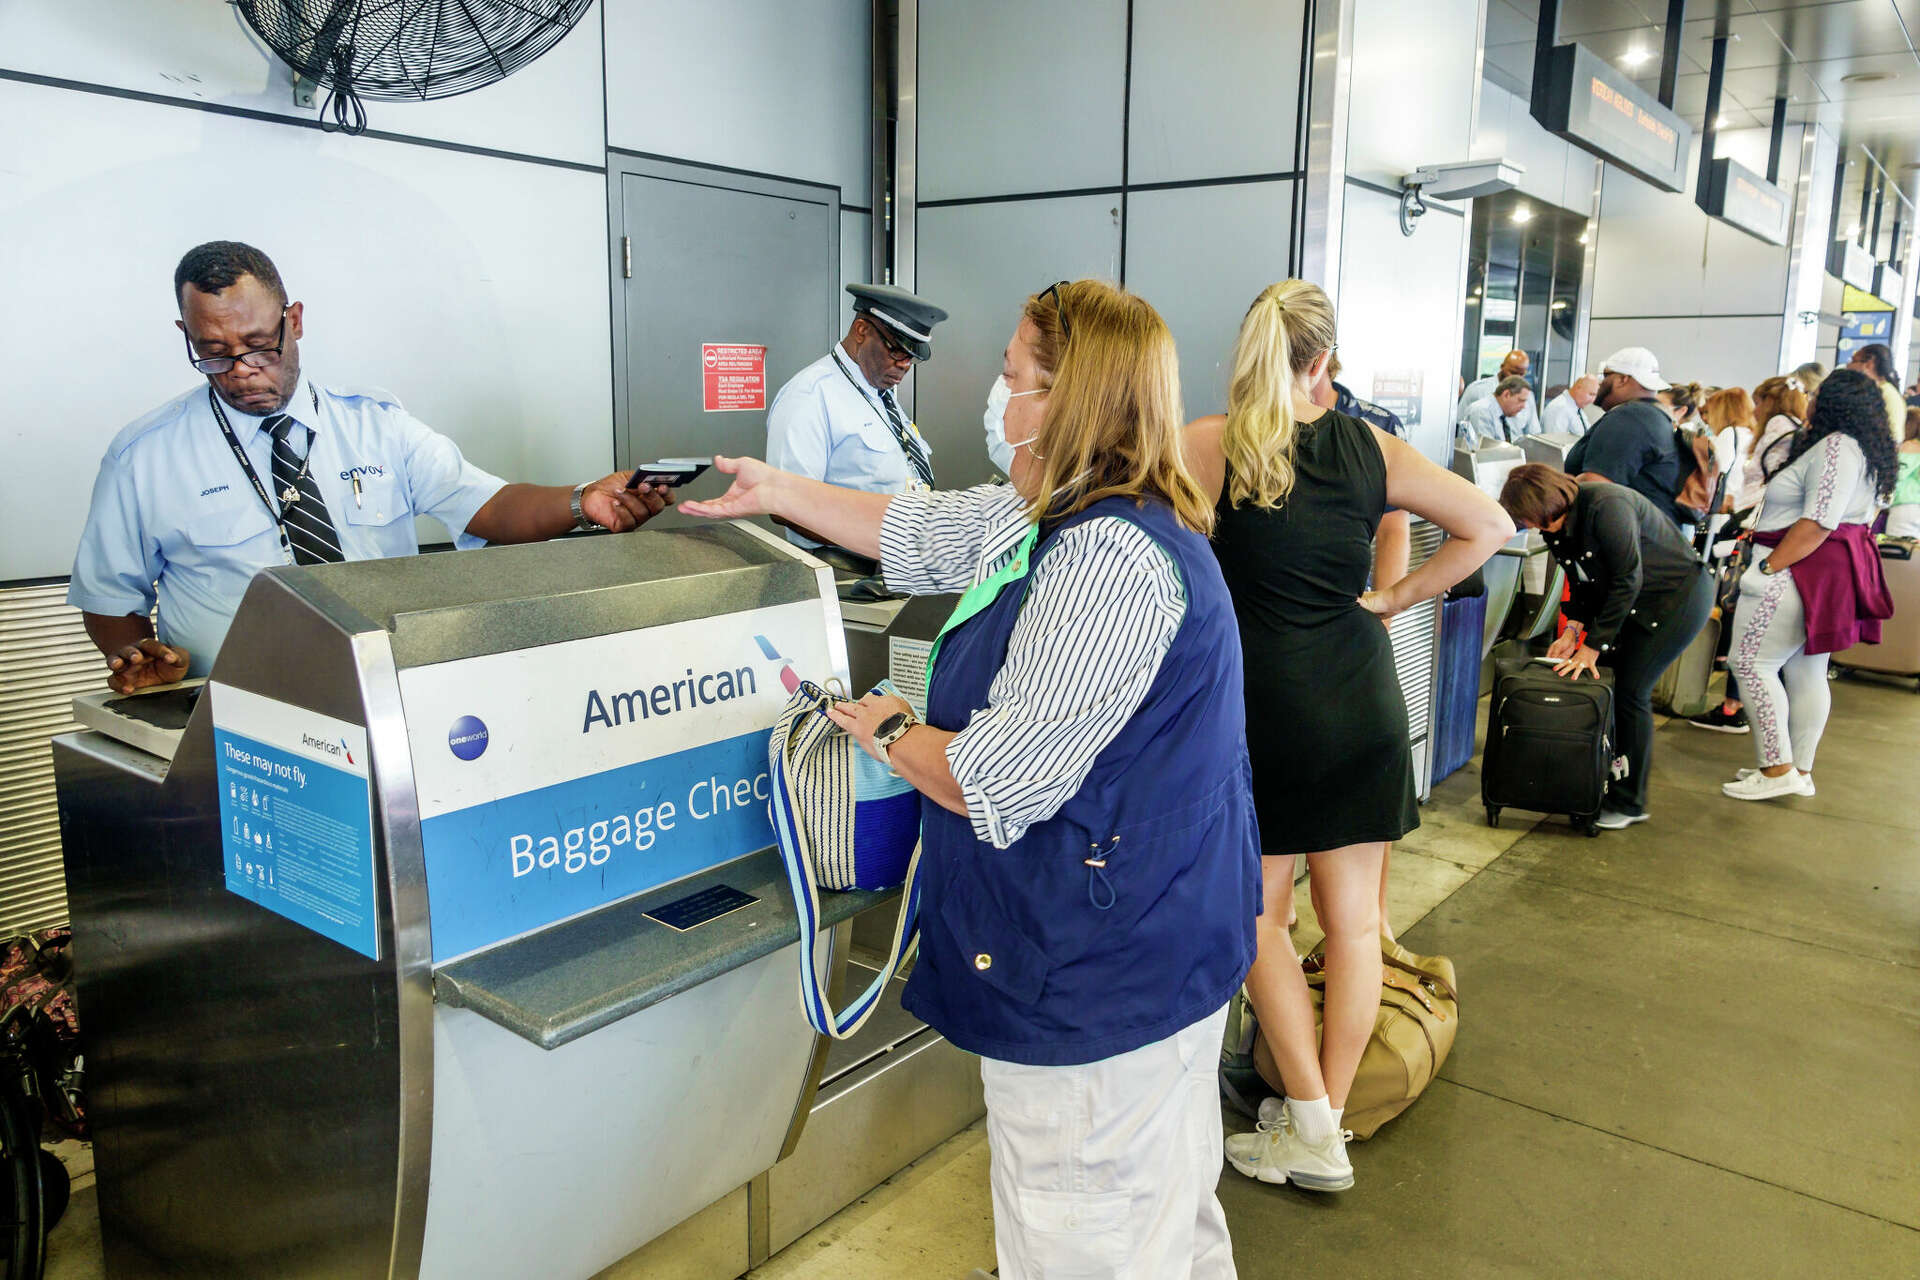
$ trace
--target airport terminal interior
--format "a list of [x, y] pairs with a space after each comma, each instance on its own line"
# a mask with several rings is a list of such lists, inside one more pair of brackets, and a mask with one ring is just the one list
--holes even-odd
[[0, 1279], [1209, 1280], [1280, 1277], [1920, 1277], [1920, 250], [1920, 0], [6, 0], [0, 3], [0, 494]]

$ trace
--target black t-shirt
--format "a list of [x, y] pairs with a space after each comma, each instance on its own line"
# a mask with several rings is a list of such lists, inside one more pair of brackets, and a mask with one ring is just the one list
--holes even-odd
[[1574, 475], [1589, 471], [1605, 476], [1608, 481], [1631, 488], [1648, 498], [1661, 512], [1684, 524], [1685, 519], [1673, 504], [1683, 476], [1682, 463], [1675, 441], [1673, 420], [1658, 402], [1650, 399], [1621, 404], [1605, 413], [1567, 455], [1567, 470]]

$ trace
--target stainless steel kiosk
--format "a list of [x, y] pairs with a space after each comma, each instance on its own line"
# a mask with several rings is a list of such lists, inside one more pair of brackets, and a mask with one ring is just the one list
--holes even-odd
[[[880, 1017], [875, 1055], [922, 1062], [932, 1074], [917, 1078], [816, 1041], [797, 1009], [795, 919], [766, 818], [766, 733], [796, 678], [848, 677], [846, 639], [830, 573], [815, 560], [744, 524], [270, 572], [254, 579], [205, 688], [91, 702], [88, 731], [57, 739], [55, 755], [96, 1126], [101, 1215], [112, 1276], [588, 1277], [697, 1214], [702, 1238], [674, 1275], [733, 1276], [978, 1115], [977, 1068], [927, 1029]], [[791, 1208], [771, 1192], [836, 1069], [845, 1131], [812, 1133], [814, 1159], [877, 1172], [868, 1181], [824, 1190], [789, 1176]], [[853, 916], [892, 895], [831, 894], [832, 965], [846, 968]], [[859, 1083], [885, 1077], [887, 1107], [914, 1120], [880, 1127], [843, 1101]]]

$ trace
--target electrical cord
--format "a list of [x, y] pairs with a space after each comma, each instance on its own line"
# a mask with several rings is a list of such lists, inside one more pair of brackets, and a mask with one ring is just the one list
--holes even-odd
[[320, 126], [323, 131], [344, 133], [350, 136], [357, 136], [367, 131], [368, 121], [363, 102], [353, 89], [351, 71], [352, 45], [343, 42], [336, 45], [331, 56], [330, 90], [320, 109]]

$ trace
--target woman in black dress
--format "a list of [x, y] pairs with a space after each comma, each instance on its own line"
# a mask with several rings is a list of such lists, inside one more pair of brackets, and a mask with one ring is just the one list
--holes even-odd
[[[1405, 708], [1382, 619], [1442, 592], [1488, 559], [1514, 530], [1495, 500], [1428, 460], [1410, 444], [1309, 398], [1335, 348], [1334, 310], [1319, 286], [1291, 279], [1265, 289], [1247, 313], [1237, 344], [1226, 415], [1202, 419], [1188, 429], [1188, 460], [1200, 482], [1219, 500], [1214, 547], [1236, 607], [1244, 653], [1248, 740], [1261, 838], [1267, 908], [1259, 921], [1259, 951], [1246, 985], [1286, 1087], [1287, 1101], [1263, 1104], [1260, 1130], [1228, 1140], [1228, 1157], [1241, 1172], [1268, 1181], [1336, 1191], [1353, 1183], [1338, 1120], [1377, 1013], [1381, 978], [1379, 882], [1385, 846], [1418, 825]], [[1424, 565], [1379, 591], [1366, 590], [1374, 530], [1390, 505], [1439, 524], [1451, 537]], [[1314, 907], [1326, 935], [1325, 1033], [1318, 1041], [1309, 993], [1283, 922], [1297, 853], [1308, 856]]]

